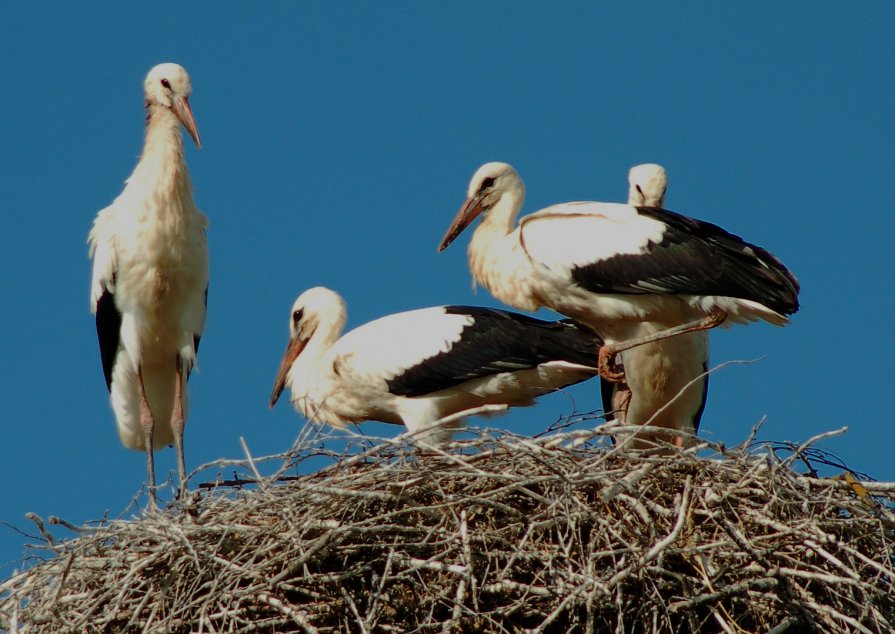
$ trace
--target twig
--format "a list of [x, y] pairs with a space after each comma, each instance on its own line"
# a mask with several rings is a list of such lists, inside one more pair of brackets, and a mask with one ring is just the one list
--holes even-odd
[[262, 592], [258, 594], [258, 600], [275, 608], [291, 619], [304, 630], [308, 634], [317, 634], [318, 630], [309, 623], [304, 615], [295, 611], [277, 598]]
[[822, 440], [844, 434], [848, 431], [848, 427], [845, 426], [838, 429], [815, 435], [804, 442], [795, 449], [791, 456], [781, 462], [784, 468], [788, 468], [795, 460], [801, 458], [804, 451], [809, 447]]
[[250, 452], [244, 437], [240, 436], [240, 444], [246, 457], [246, 460], [252, 471], [258, 484], [263, 488], [266, 484], [260, 473]]
[[41, 517], [35, 513], [31, 512], [27, 512], [25, 517], [35, 523], [44, 540], [45, 540], [51, 548], [56, 546], [56, 542], [54, 538], [47, 530]]

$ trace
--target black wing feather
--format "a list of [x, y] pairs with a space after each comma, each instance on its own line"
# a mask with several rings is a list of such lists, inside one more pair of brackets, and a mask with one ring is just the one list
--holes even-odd
[[[198, 356], [199, 345], [201, 338], [201, 334], [195, 332], [193, 336], [194, 342], [194, 351], [196, 356]], [[204, 305], [207, 311], [208, 292], [209, 286], [207, 285], [204, 292]], [[187, 372], [187, 378], [188, 380], [192, 370], [192, 365]]]
[[694, 415], [693, 425], [694, 427], [694, 433], [698, 432], [703, 414], [706, 406], [710, 375], [709, 372], [708, 362], [706, 361], [703, 366], [703, 371], [705, 374], [702, 380], [702, 399], [699, 407]]
[[96, 312], [96, 327], [104, 376], [107, 384], [107, 388], [111, 391], [112, 378], [119, 345], [122, 317], [115, 303], [114, 294], [105, 289], [97, 303]]
[[613, 397], [618, 386], [618, 384], [609, 381], [601, 377], [600, 382], [601, 399], [604, 413], [604, 418], [607, 422], [615, 419], [616, 415], [614, 411]]
[[799, 283], [791, 272], [767, 250], [752, 244], [714, 224], [687, 217], [665, 209], [638, 207], [638, 212], [662, 222], [668, 227], [659, 243], [651, 242], [646, 246], [650, 256], [631, 254], [620, 255], [572, 269], [572, 275], [576, 283], [592, 292], [620, 294], [670, 294], [727, 296], [759, 302], [782, 314], [791, 314], [798, 311]]
[[500, 373], [531, 369], [544, 362], [561, 360], [595, 368], [598, 348], [603, 343], [602, 338], [586, 327], [572, 320], [546, 321], [503, 310], [468, 306], [445, 306], [445, 313], [471, 315], [475, 321], [462, 331], [460, 339], [447, 351], [428, 358], [387, 382], [389, 391], [393, 394], [410, 397], [421, 396], [475, 379]]

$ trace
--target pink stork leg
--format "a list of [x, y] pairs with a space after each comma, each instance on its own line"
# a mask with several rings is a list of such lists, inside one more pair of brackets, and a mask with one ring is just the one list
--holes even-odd
[[723, 323], [727, 317], [727, 313], [715, 306], [708, 315], [701, 319], [676, 326], [654, 334], [601, 346], [598, 355], [598, 368], [600, 376], [608, 381], [615, 383], [622, 383], [625, 379], [624, 372], [613, 369], [615, 356], [619, 353], [641, 345], [684, 334], [711, 329]]
[[183, 441], [185, 422], [183, 400], [185, 374], [183, 370], [183, 363], [179, 354], [176, 360], [176, 375], [174, 407], [171, 422], [177, 455], [180, 489], [179, 493], [181, 497], [186, 491], [186, 476]]
[[154, 419], [147, 400], [143, 378], [142, 365], [138, 367], [137, 374], [138, 387], [140, 394], [140, 423], [144, 433], [144, 447], [147, 455], [147, 459], [149, 498], [149, 510], [153, 511], [157, 510], [155, 477], [154, 470], [153, 438], [154, 426]]

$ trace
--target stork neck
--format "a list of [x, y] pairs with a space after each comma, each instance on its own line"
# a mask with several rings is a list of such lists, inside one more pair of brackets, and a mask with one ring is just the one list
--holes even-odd
[[[494, 251], [502, 251], [506, 248], [513, 248], [505, 241], [515, 228], [515, 221], [524, 201], [525, 193], [520, 181], [519, 187], [513, 187], [503, 192], [499, 199], [487, 210], [479, 225], [474, 232], [469, 244], [468, 251], [471, 259], [483, 259], [494, 256]], [[473, 273], [480, 283], [484, 281], [477, 274], [474, 266]]]
[[[518, 231], [513, 222], [521, 204], [521, 198], [507, 203], [503, 209], [493, 208], [477, 229], [469, 243], [468, 253], [470, 268], [475, 282], [485, 287], [499, 300], [520, 310], [536, 310], [540, 305], [531, 290], [533, 276], [530, 261], [521, 245]], [[502, 198], [499, 205], [506, 201]]]
[[515, 227], [517, 217], [523, 205], [525, 196], [524, 187], [520, 181], [502, 193], [500, 197], [487, 212], [481, 223], [480, 228], [493, 234], [508, 235]]
[[171, 109], [157, 105], [150, 105], [147, 109], [147, 117], [143, 153], [132, 178], [147, 184], [152, 183], [156, 190], [164, 193], [177, 195], [185, 199], [191, 195], [191, 185], [185, 160], [183, 140], [178, 119]]
[[341, 336], [348, 317], [343, 310], [328, 319], [320, 322], [300, 354], [293, 363], [289, 376], [292, 390], [302, 393], [306, 392], [308, 383], [316, 376], [320, 374], [318, 367], [322, 359]]
[[163, 155], [178, 162], [183, 162], [184, 153], [183, 140], [180, 130], [180, 121], [170, 108], [157, 105], [150, 105], [147, 110], [147, 115], [144, 148], [144, 158], [151, 154], [158, 154]]

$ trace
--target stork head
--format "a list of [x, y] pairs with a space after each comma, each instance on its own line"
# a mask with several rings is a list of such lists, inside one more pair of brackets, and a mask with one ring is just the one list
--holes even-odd
[[514, 215], [518, 210], [525, 193], [524, 184], [516, 171], [510, 164], [499, 162], [490, 162], [481, 166], [473, 176], [468, 187], [467, 198], [445, 235], [438, 248], [439, 253], [449, 246], [475, 218], [482, 214], [487, 214], [506, 195], [513, 195], [516, 201], [517, 206], [511, 210]]
[[147, 108], [156, 105], [170, 109], [176, 116], [198, 147], [201, 147], [198, 129], [189, 104], [189, 97], [191, 93], [191, 82], [188, 74], [182, 66], [174, 63], [163, 63], [151, 68], [144, 82], [145, 97]]
[[635, 166], [630, 170], [628, 178], [629, 184], [629, 190], [628, 203], [635, 206], [655, 207], [660, 208], [664, 207], [665, 197], [668, 181], [665, 169], [661, 165], [650, 163]]
[[301, 294], [293, 304], [290, 314], [289, 325], [290, 337], [277, 373], [269, 404], [273, 408], [283, 391], [294, 363], [318, 330], [324, 330], [331, 336], [337, 336], [344, 326], [347, 316], [347, 309], [343, 298], [337, 293], [325, 287], [314, 287]]

